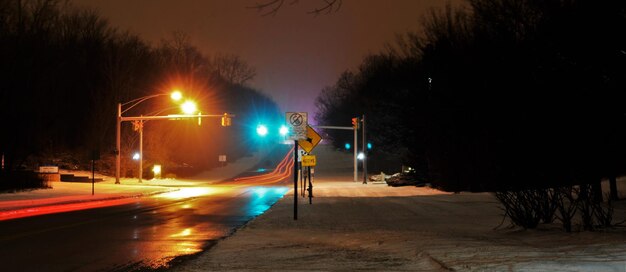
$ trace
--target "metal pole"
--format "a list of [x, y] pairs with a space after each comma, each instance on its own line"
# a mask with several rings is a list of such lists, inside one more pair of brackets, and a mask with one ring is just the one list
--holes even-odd
[[309, 204], [312, 204], [313, 192], [312, 175], [311, 170], [311, 166], [309, 166], [307, 167], [308, 175], [308, 182], [309, 180], [308, 188]]
[[115, 152], [116, 156], [116, 173], [115, 175], [116, 179], [115, 184], [120, 184], [120, 163], [121, 141], [120, 137], [121, 131], [121, 103], [118, 103], [117, 115], [116, 122], [116, 148]]
[[139, 132], [140, 136], [139, 143], [140, 147], [139, 164], [139, 172], [138, 176], [139, 180], [139, 183], [142, 183], [143, 165], [142, 167], [143, 159], [143, 127], [144, 121], [139, 121]]
[[297, 220], [297, 212], [298, 192], [298, 144], [297, 140], [294, 140], [294, 194], [294, 220]]
[[357, 182], [358, 178], [358, 167], [357, 163], [358, 149], [358, 127], [356, 124], [353, 129], [354, 133], [354, 156], [353, 160], [354, 176], [354, 182]]
[[366, 131], [366, 125], [365, 114], [363, 114], [362, 119], [362, 140], [363, 158], [363, 184], [367, 184], [367, 150]]

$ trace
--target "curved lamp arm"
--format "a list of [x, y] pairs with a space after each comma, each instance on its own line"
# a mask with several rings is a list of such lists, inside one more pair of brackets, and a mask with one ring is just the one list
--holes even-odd
[[131, 100], [120, 105], [125, 106], [132, 103], [135, 103], [125, 109], [121, 112], [122, 114], [127, 111], [131, 109], [141, 103], [149, 99], [161, 96], [168, 95], [170, 95], [167, 93], [161, 93], [159, 94], [151, 95], [138, 98]]

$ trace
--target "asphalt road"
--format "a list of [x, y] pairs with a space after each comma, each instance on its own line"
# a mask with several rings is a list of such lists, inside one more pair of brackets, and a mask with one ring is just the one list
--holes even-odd
[[238, 227], [265, 211], [287, 192], [287, 187], [275, 186], [222, 186], [186, 187], [176, 192], [131, 200], [126, 204], [80, 211], [52, 214], [5, 221], [0, 222], [0, 263], [2, 271], [147, 271], [166, 268], [192, 255], [210, 247], [215, 241], [228, 235]]

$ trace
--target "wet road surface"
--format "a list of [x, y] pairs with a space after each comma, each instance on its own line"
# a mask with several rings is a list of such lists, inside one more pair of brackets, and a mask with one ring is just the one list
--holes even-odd
[[167, 268], [187, 256], [198, 253], [212, 245], [215, 241], [228, 235], [238, 227], [264, 212], [287, 192], [287, 187], [282, 186], [223, 186], [187, 187], [175, 192], [148, 197], [138, 198], [127, 204], [101, 208], [31, 217], [0, 222], [0, 263], [3, 271], [144, 271]]

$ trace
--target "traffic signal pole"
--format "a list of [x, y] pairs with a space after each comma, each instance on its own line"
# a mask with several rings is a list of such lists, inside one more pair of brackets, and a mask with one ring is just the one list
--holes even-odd
[[316, 125], [312, 125], [312, 127], [323, 129], [349, 130], [353, 130], [354, 132], [354, 156], [353, 160], [354, 176], [354, 182], [357, 182], [358, 178], [358, 173], [357, 158], [358, 152], [357, 148], [358, 140], [358, 118], [353, 118], [353, 123], [352, 127], [344, 126], [334, 126]]
[[362, 139], [363, 159], [363, 184], [367, 184], [367, 150], [366, 129], [366, 122], [365, 115], [364, 113], [361, 120], [362, 122]]
[[357, 163], [358, 149], [358, 126], [356, 125], [353, 126], [354, 136], [354, 156], [353, 160], [354, 178], [354, 182], [357, 182], [358, 178], [358, 167]]
[[[231, 117], [236, 117], [236, 115], [227, 113], [221, 114], [200, 114], [196, 115], [192, 114], [177, 114], [162, 116], [148, 116], [126, 117], [122, 116], [122, 104], [118, 103], [118, 112], [116, 120], [116, 147], [115, 151], [116, 157], [116, 170], [115, 174], [116, 184], [120, 184], [120, 165], [121, 161], [120, 157], [121, 153], [121, 123], [128, 121], [141, 121], [143, 126], [143, 121], [158, 120], [178, 120], [196, 118], [203, 118], [222, 117], [222, 126], [231, 126]], [[143, 157], [139, 158], [142, 159]]]

